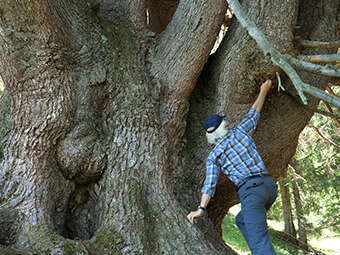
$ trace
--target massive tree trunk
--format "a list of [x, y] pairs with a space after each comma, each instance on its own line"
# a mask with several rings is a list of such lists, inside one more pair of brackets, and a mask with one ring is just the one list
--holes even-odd
[[[227, 8], [225, 1], [169, 1], [145, 0], [55, 1], [50, 0], [22, 1], [1, 1], [0, 8], [0, 72], [5, 84], [11, 107], [11, 130], [1, 163], [0, 188], [0, 212], [6, 219], [0, 222], [0, 244], [33, 251], [38, 254], [65, 254], [69, 253], [89, 254], [235, 254], [219, 236], [222, 219], [237, 199], [234, 188], [226, 177], [220, 178], [216, 194], [208, 210], [208, 216], [193, 227], [186, 219], [187, 212], [198, 204], [199, 190], [204, 179], [204, 159], [208, 152], [201, 123], [208, 113], [227, 111], [227, 119], [232, 127], [245, 114], [256, 95], [261, 81], [274, 77], [277, 68], [266, 62], [254, 42], [234, 18], [225, 38], [217, 52], [209, 57]], [[311, 1], [324, 12], [313, 13], [315, 8], [309, 1], [262, 1], [243, 2], [250, 16], [281, 52], [299, 52], [293, 40], [295, 32], [308, 39], [325, 40], [335, 39], [339, 2], [335, 1]], [[275, 178], [281, 176], [295, 151], [298, 135], [312, 115], [301, 107], [287, 95], [272, 92], [265, 107], [255, 139], [264, 161]], [[308, 75], [304, 76], [310, 83], [323, 85], [327, 80]], [[0, 139], [7, 138], [8, 128], [3, 128]], [[10, 121], [7, 116], [1, 119], [2, 127]], [[303, 29], [295, 31], [296, 20]], [[310, 100], [314, 106], [317, 100]]]

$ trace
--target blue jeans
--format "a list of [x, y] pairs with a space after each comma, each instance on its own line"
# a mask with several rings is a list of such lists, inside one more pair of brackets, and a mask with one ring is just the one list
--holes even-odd
[[242, 233], [251, 251], [252, 255], [271, 255], [276, 254], [271, 243], [268, 231], [266, 217], [266, 213], [274, 202], [277, 196], [277, 184], [268, 176], [264, 176], [260, 177], [255, 177], [250, 179], [238, 190], [239, 200], [241, 203], [241, 210], [236, 217], [236, 224]]

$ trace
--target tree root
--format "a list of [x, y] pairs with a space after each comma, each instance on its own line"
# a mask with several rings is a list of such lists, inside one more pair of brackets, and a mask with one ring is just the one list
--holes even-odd
[[31, 255], [32, 253], [31, 251], [25, 250], [25, 251], [13, 248], [11, 248], [4, 246], [0, 245], [0, 255]]
[[71, 240], [63, 237], [51, 230], [51, 227], [45, 224], [39, 224], [31, 228], [32, 227], [28, 227], [27, 236], [23, 237], [26, 239], [27, 238], [29, 243], [29, 247], [38, 255], [42, 254], [59, 255], [69, 255], [73, 254], [86, 255], [90, 254], [86, 246], [80, 241]]

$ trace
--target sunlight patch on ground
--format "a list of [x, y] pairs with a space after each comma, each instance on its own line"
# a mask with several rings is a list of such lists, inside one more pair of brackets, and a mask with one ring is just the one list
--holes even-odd
[[333, 237], [329, 237], [317, 239], [312, 239], [308, 242], [314, 247], [316, 247], [326, 252], [326, 254], [333, 255], [340, 255], [340, 238], [339, 236], [335, 236]]
[[249, 252], [245, 252], [238, 249], [237, 248], [236, 246], [233, 246], [229, 244], [226, 245], [229, 245], [235, 252], [236, 250], [237, 254], [242, 255], [251, 255], [251, 254], [250, 250]]
[[241, 209], [241, 205], [240, 204], [236, 204], [238, 205], [235, 205], [229, 209], [229, 213], [230, 213], [235, 216], [238, 214]]

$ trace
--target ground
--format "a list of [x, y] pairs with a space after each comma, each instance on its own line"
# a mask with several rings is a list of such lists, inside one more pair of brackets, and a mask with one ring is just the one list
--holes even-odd
[[[230, 246], [241, 255], [249, 255], [251, 254], [247, 245], [241, 233], [238, 229], [235, 223], [235, 217], [240, 210], [240, 205], [234, 205], [230, 210], [228, 214], [225, 218], [222, 225], [223, 233], [223, 238], [226, 242]], [[309, 244], [313, 246], [314, 248], [323, 252], [328, 255], [340, 255], [340, 236], [336, 236], [336, 234], [326, 230], [320, 238], [312, 237], [309, 240]], [[291, 246], [279, 240], [273, 236], [272, 241], [274, 248], [278, 255], [299, 255], [304, 253], [297, 253], [295, 249]], [[284, 227], [283, 222], [280, 222], [272, 220], [268, 220], [269, 228], [274, 229], [278, 231], [283, 231]]]

